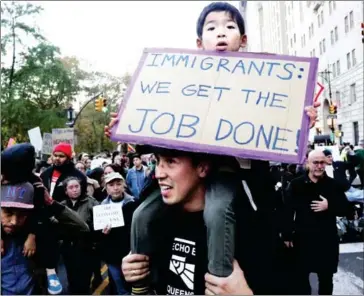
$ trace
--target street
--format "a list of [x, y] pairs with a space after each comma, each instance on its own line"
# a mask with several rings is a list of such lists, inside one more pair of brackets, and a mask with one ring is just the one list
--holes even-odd
[[[349, 243], [347, 244], [340, 244], [340, 260], [339, 264], [338, 271], [334, 276], [334, 295], [364, 295], [364, 243]], [[317, 278], [315, 274], [311, 274], [310, 278], [312, 289], [312, 294], [317, 296]]]
[[[340, 261], [338, 271], [334, 276], [334, 295], [364, 295], [364, 243], [349, 243], [340, 245]], [[93, 291], [93, 295], [108, 295], [108, 286], [109, 280], [107, 274], [107, 269], [105, 264], [102, 269], [103, 281], [97, 289]], [[64, 289], [63, 295], [68, 294], [66, 287], [66, 276], [64, 268], [60, 266], [59, 273]], [[312, 295], [317, 295], [317, 278], [315, 274], [311, 274], [310, 278], [312, 289]]]

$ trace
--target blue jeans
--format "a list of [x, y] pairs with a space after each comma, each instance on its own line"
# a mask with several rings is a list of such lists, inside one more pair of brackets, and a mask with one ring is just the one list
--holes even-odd
[[111, 276], [115, 284], [117, 293], [119, 295], [130, 295], [130, 293], [125, 289], [124, 284], [122, 277], [123, 277], [121, 270], [121, 263], [120, 265], [114, 264], [108, 264], [109, 275]]

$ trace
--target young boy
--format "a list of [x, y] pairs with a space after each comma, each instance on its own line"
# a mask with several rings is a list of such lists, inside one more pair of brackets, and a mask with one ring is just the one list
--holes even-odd
[[[210, 274], [220, 277], [227, 277], [232, 273], [233, 265], [235, 238], [235, 216], [232, 206], [232, 202], [236, 196], [252, 199], [250, 190], [246, 182], [243, 182], [245, 192], [241, 190], [241, 177], [237, 173], [240, 168], [250, 169], [252, 161], [220, 156], [216, 158], [221, 165], [216, 174], [212, 176], [207, 187], [206, 196], [206, 202], [204, 210], [204, 218], [207, 229], [208, 253], [208, 270]], [[229, 51], [236, 52], [247, 45], [247, 37], [245, 33], [244, 21], [239, 11], [229, 3], [216, 2], [210, 4], [203, 9], [197, 22], [197, 48], [204, 50]], [[131, 253], [150, 255], [157, 246], [153, 245], [153, 241], [150, 236], [150, 225], [153, 219], [163, 207], [163, 200], [161, 196], [168, 197], [170, 187], [162, 187], [149, 194], [135, 212], [133, 217], [132, 226]], [[148, 290], [148, 281], [134, 283], [133, 294], [146, 294]], [[317, 118], [313, 107], [305, 108], [308, 116], [312, 119]], [[117, 121], [113, 120], [109, 127]], [[251, 179], [251, 175], [246, 179]], [[266, 198], [270, 196], [262, 196]]]

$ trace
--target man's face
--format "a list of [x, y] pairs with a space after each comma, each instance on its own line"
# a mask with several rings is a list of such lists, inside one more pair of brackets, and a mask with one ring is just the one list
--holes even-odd
[[85, 162], [86, 169], [89, 169], [91, 166], [91, 159], [87, 159]]
[[137, 168], [141, 167], [142, 162], [140, 158], [138, 157], [134, 157], [133, 162], [134, 166]]
[[308, 168], [310, 172], [314, 177], [319, 178], [323, 176], [324, 174], [327, 161], [327, 160], [324, 154], [323, 153], [311, 157], [308, 161]]
[[326, 161], [328, 165], [330, 165], [334, 162], [333, 161], [332, 155], [328, 155], [327, 157], [326, 155]]
[[233, 20], [228, 12], [220, 11], [222, 12], [212, 12], [208, 14], [205, 20], [202, 33], [202, 39], [197, 39], [197, 47], [201, 49], [207, 50], [218, 51], [228, 51], [237, 52], [241, 47], [245, 47], [247, 40], [246, 35], [241, 36], [239, 28], [235, 20]]
[[53, 155], [53, 164], [56, 166], [60, 166], [64, 164], [67, 160], [67, 156], [62, 152], [55, 152]]
[[183, 204], [189, 202], [198, 188], [203, 185], [203, 180], [206, 176], [206, 168], [201, 165], [194, 166], [190, 157], [171, 157], [157, 156], [158, 160], [155, 175], [158, 180], [162, 196], [164, 203], [171, 205], [182, 203]]
[[2, 209], [1, 207], [1, 222], [3, 229], [5, 233], [10, 234], [15, 233], [19, 228], [23, 227], [26, 221], [29, 214], [29, 210], [26, 210], [14, 208], [7, 208], [3, 207]]
[[125, 189], [123, 180], [114, 180], [110, 182], [106, 185], [107, 194], [108, 193], [111, 197], [113, 199], [117, 199], [121, 197], [124, 192]]
[[85, 174], [86, 170], [85, 169], [85, 165], [83, 163], [79, 162], [75, 165], [76, 169], [77, 169]]

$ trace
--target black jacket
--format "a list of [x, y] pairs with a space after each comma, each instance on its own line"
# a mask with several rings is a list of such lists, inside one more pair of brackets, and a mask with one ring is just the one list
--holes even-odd
[[[80, 171], [76, 169], [73, 162], [68, 162], [68, 163], [57, 169], [60, 170], [61, 174], [58, 179], [52, 196], [55, 201], [61, 202], [67, 199], [65, 192], [64, 186], [63, 186], [62, 182], [69, 177], [75, 177], [81, 180], [81, 195], [86, 195], [87, 189], [87, 179], [85, 175]], [[52, 176], [53, 172], [56, 167], [55, 166], [51, 166], [43, 172], [40, 176], [45, 187], [50, 191], [51, 185]]]
[[132, 217], [134, 212], [138, 205], [138, 203], [130, 196], [126, 194], [128, 201], [123, 206], [122, 208], [124, 220], [125, 225], [122, 227], [112, 228], [109, 234], [102, 235], [101, 242], [101, 247], [102, 257], [106, 263], [116, 264], [120, 265], [122, 261], [122, 258], [126, 256], [130, 251], [130, 238]]
[[[298, 269], [310, 272], [316, 272], [325, 271], [335, 273], [337, 270], [339, 251], [339, 244], [336, 223], [336, 216], [352, 216], [352, 209], [351, 205], [347, 199], [341, 186], [333, 179], [325, 175], [322, 179], [315, 183], [311, 181], [307, 174], [304, 175], [292, 181], [287, 192], [285, 203], [284, 222], [285, 229], [282, 234], [284, 241], [293, 241], [294, 248], [296, 255]], [[314, 212], [310, 206], [313, 201], [319, 201], [321, 195], [328, 200], [328, 210], [321, 212]]]

